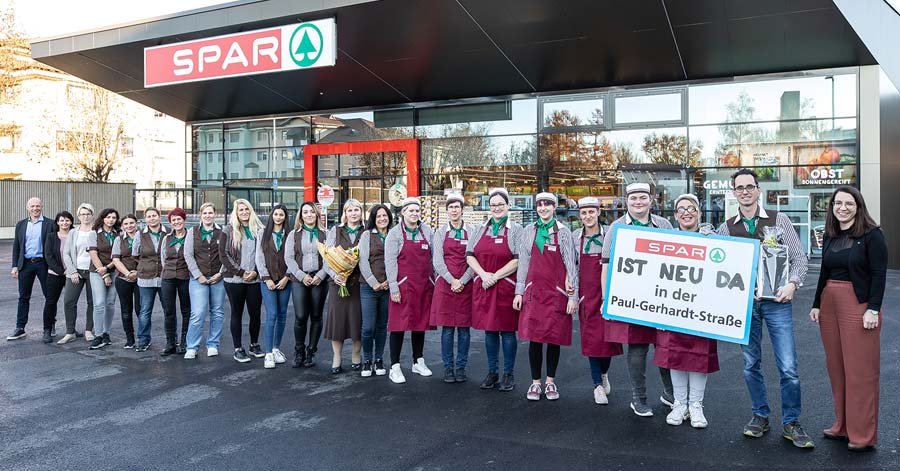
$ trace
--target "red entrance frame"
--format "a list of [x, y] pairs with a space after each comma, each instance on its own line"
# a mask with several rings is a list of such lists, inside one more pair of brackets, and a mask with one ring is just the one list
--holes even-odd
[[317, 186], [317, 156], [322, 155], [387, 152], [405, 152], [407, 164], [407, 196], [419, 196], [420, 163], [419, 158], [419, 139], [404, 139], [399, 140], [370, 141], [318, 144], [309, 144], [304, 147], [304, 197], [306, 201], [316, 201]]

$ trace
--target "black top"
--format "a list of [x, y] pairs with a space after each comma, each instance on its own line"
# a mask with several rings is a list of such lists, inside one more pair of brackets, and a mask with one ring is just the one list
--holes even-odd
[[831, 242], [828, 250], [824, 252], [822, 262], [823, 269], [827, 269], [829, 273], [828, 280], [847, 281], [851, 281], [850, 274], [850, 247], [853, 242], [847, 235], [843, 234], [840, 237]]
[[[876, 228], [857, 239], [849, 239], [850, 243], [848, 262], [849, 279], [852, 283], [857, 299], [860, 303], [867, 303], [867, 308], [880, 312], [885, 288], [888, 253], [883, 233], [880, 228]], [[822, 292], [828, 280], [832, 279], [830, 270], [823, 257], [820, 275], [814, 301], [813, 308], [820, 308]], [[823, 253], [827, 254], [830, 250], [834, 241], [825, 236], [823, 243]]]
[[44, 240], [43, 251], [46, 263], [49, 269], [54, 271], [58, 275], [65, 276], [65, 270], [62, 255], [60, 251], [60, 239], [57, 232], [52, 232], [47, 234]]

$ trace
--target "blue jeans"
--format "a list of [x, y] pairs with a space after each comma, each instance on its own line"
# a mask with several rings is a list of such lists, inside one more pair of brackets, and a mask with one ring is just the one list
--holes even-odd
[[517, 349], [517, 343], [516, 332], [512, 331], [508, 332], [504, 331], [485, 331], [485, 348], [488, 359], [488, 369], [490, 373], [497, 373], [498, 371], [500, 345], [502, 336], [502, 345], [504, 361], [503, 373], [510, 374], [514, 372]]
[[151, 341], [151, 328], [152, 324], [151, 319], [155, 300], [160, 294], [160, 288], [154, 287], [139, 287], [140, 295], [140, 309], [138, 327], [138, 335], [139, 345], [149, 345]]
[[[441, 340], [442, 348], [442, 360], [445, 369], [453, 369], [454, 367], [458, 369], [465, 369], [467, 364], [470, 342], [470, 328], [466, 327], [455, 327], [443, 326]], [[454, 339], [454, 332], [458, 332], [458, 342], [456, 362], [454, 363], [453, 347]]]
[[782, 404], [782, 425], [798, 421], [801, 411], [801, 391], [793, 331], [792, 304], [761, 300], [753, 303], [752, 318], [748, 345], [742, 347], [744, 359], [744, 377], [751, 397], [753, 414], [768, 418], [771, 412], [768, 402], [765, 383], [761, 369], [762, 322], [765, 322], [773, 348], [777, 367], [779, 372]]
[[363, 280], [360, 284], [360, 297], [362, 316], [362, 349], [364, 361], [373, 361], [382, 359], [387, 336], [389, 291], [375, 291]]
[[608, 372], [611, 362], [611, 357], [588, 357], [591, 375], [594, 386], [594, 388], [602, 384], [602, 376]]
[[274, 347], [279, 349], [285, 328], [286, 315], [292, 291], [289, 287], [279, 290], [270, 290], [265, 282], [261, 282], [261, 293], [266, 312], [265, 329], [266, 353], [272, 353]]
[[225, 290], [223, 280], [213, 285], [203, 284], [192, 278], [189, 283], [191, 310], [189, 325], [186, 340], [186, 348], [198, 351], [207, 314], [209, 314], [210, 320], [209, 334], [206, 341], [206, 349], [219, 347], [224, 317]]

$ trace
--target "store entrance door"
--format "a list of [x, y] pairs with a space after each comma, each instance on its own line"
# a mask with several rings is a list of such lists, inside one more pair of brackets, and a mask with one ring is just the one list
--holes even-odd
[[350, 199], [355, 199], [361, 202], [363, 207], [363, 217], [365, 218], [370, 208], [383, 202], [382, 197], [383, 193], [382, 188], [383, 185], [381, 177], [377, 178], [341, 178], [340, 183], [340, 208], [342, 208], [344, 203]]

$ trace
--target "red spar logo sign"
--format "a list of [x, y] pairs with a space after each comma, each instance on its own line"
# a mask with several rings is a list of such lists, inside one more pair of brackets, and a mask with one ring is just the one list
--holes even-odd
[[636, 252], [702, 261], [706, 259], [706, 254], [707, 248], [703, 246], [695, 245], [666, 241], [637, 238], [635, 242], [635, 250]]

